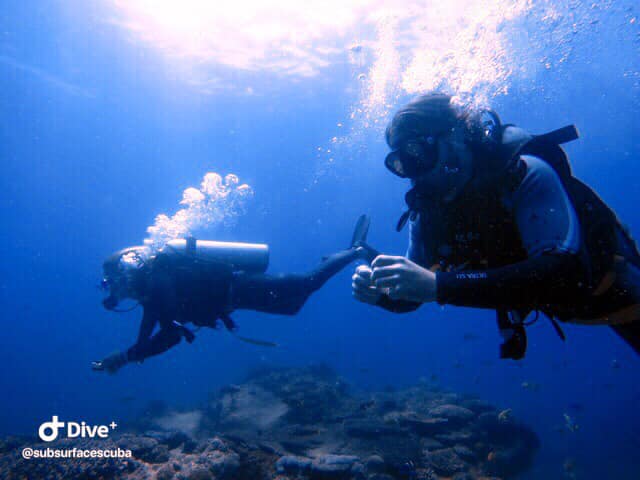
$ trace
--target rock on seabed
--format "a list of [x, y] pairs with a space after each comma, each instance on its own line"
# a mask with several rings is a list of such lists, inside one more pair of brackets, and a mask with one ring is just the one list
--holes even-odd
[[[11, 437], [0, 440], [0, 478], [9, 480], [36, 479], [229, 480], [364, 480], [509, 479], [529, 469], [539, 445], [538, 438], [530, 428], [510, 418], [506, 421], [499, 419], [497, 409], [479, 400], [436, 389], [425, 384], [394, 392], [355, 393], [328, 367], [316, 366], [308, 368], [263, 370], [252, 373], [242, 384], [229, 386], [216, 393], [204, 407], [188, 412], [176, 412], [152, 408], [139, 417], [126, 433], [120, 433], [103, 440], [60, 440], [45, 444], [30, 438]], [[37, 449], [130, 449], [133, 457], [124, 459], [98, 458], [76, 459], [62, 458], [24, 460], [21, 451], [26, 447]]]

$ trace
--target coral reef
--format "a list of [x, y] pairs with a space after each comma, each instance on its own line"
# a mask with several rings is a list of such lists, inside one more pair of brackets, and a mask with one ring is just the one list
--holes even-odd
[[[426, 383], [394, 392], [356, 393], [328, 367], [255, 371], [241, 384], [226, 387], [212, 396], [204, 407], [188, 412], [176, 412], [152, 407], [127, 433], [113, 434], [108, 439], [88, 440], [59, 440], [48, 444], [36, 443], [32, 439], [11, 437], [0, 441], [0, 477], [8, 479], [40, 478], [55, 479], [111, 478], [174, 480], [370, 480], [487, 479], [510, 478], [529, 468], [538, 447], [538, 439], [530, 429], [479, 400], [440, 390]], [[33, 448], [127, 449], [132, 452], [131, 458], [47, 459], [23, 459], [21, 453], [26, 446]]]

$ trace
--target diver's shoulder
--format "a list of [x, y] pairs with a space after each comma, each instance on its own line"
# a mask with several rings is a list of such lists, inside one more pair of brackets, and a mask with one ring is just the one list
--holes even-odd
[[551, 182], [553, 183], [560, 182], [560, 178], [554, 168], [545, 161], [539, 158], [531, 156], [521, 156], [522, 160], [528, 168], [522, 183], [524, 185], [534, 181], [537, 182]]
[[170, 250], [166, 251], [162, 250], [155, 255], [152, 260], [152, 267], [154, 271], [170, 270], [174, 268], [180, 264], [183, 260], [180, 255]]
[[527, 173], [538, 173], [536, 172], [545, 173], [555, 173], [552, 167], [545, 161], [539, 158], [534, 156], [525, 155], [521, 157], [521, 158], [527, 166]]
[[170, 251], [160, 250], [157, 254], [153, 256], [153, 263], [157, 265], [159, 264], [163, 264], [167, 262], [172, 262], [170, 261], [174, 260], [175, 254]]

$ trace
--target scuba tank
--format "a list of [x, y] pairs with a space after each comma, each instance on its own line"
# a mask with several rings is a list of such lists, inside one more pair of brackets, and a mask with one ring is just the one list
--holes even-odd
[[168, 242], [161, 252], [166, 253], [172, 252], [195, 258], [201, 261], [229, 265], [235, 271], [242, 271], [250, 273], [265, 273], [269, 263], [269, 248], [267, 244], [213, 241], [209, 240], [198, 240], [193, 237], [189, 237], [185, 239], [175, 239]]
[[[235, 272], [241, 271], [249, 273], [264, 273], [268, 267], [269, 259], [269, 247], [265, 244], [260, 244], [198, 240], [192, 237], [184, 239], [175, 239], [168, 242], [158, 253], [179, 255], [205, 263], [225, 265]], [[155, 258], [147, 246], [136, 246], [123, 249], [109, 256], [103, 265], [104, 277], [100, 285], [101, 289], [110, 293], [102, 302], [106, 309], [115, 311], [120, 300], [124, 298], [130, 298], [132, 283], [137, 272], [141, 270], [147, 263]]]

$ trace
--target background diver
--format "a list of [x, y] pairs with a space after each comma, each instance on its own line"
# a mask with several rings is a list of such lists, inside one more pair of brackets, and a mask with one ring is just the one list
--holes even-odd
[[104, 262], [104, 278], [101, 285], [109, 293], [102, 303], [106, 309], [118, 311], [118, 304], [124, 299], [132, 299], [142, 305], [144, 313], [136, 343], [125, 351], [112, 354], [101, 361], [93, 362], [93, 369], [113, 373], [129, 362], [142, 362], [145, 358], [165, 352], [185, 338], [187, 342], [192, 343], [196, 335], [184, 324], [216, 328], [218, 320], [230, 331], [235, 330], [235, 325], [229, 315], [236, 309], [245, 309], [284, 315], [296, 315], [312, 293], [319, 289], [333, 276], [354, 260], [366, 259], [370, 262], [376, 254], [365, 243], [370, 221], [364, 214], [357, 222], [350, 248], [325, 257], [318, 267], [305, 274], [291, 274], [269, 275], [265, 273], [268, 263], [268, 249], [267, 245], [203, 241], [192, 239], [171, 241], [155, 255], [150, 256], [147, 247], [131, 247], [115, 253]]
[[[380, 255], [368, 266], [359, 266], [353, 276], [353, 293], [357, 299], [396, 312], [411, 311], [428, 302], [495, 309], [499, 328], [505, 341], [501, 347], [501, 357], [521, 359], [526, 351], [525, 326], [538, 318], [540, 311], [549, 317], [560, 336], [565, 338], [556, 320], [590, 324], [608, 324], [640, 354], [640, 255], [634, 241], [611, 209], [587, 186], [573, 176], [567, 157], [560, 145], [578, 137], [576, 127], [570, 126], [541, 135], [533, 135], [513, 125], [503, 125], [495, 112], [455, 106], [450, 96], [434, 93], [421, 97], [400, 109], [387, 127], [386, 140], [391, 150], [385, 160], [386, 167], [394, 174], [411, 180], [412, 189], [405, 196], [408, 209], [397, 224], [398, 231], [410, 220], [410, 241], [406, 257]], [[527, 323], [527, 318], [534, 310], [535, 318]]]

